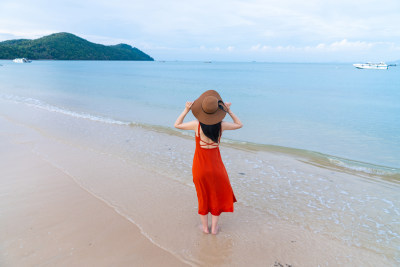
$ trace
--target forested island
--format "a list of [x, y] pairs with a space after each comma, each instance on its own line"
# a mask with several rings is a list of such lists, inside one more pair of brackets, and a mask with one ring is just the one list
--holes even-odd
[[37, 60], [41, 59], [54, 60], [130, 60], [153, 61], [154, 59], [140, 50], [127, 44], [120, 44], [107, 46], [90, 42], [73, 34], [63, 32], [53, 34], [36, 39], [23, 39], [11, 40], [0, 42], [0, 59], [27, 58]]

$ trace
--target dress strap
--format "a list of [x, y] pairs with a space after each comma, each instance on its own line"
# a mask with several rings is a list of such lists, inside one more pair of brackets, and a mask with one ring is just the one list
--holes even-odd
[[200, 121], [198, 124], [198, 135], [200, 138]]
[[200, 141], [204, 143], [203, 147], [205, 145], [213, 146], [217, 146], [220, 144], [214, 143], [208, 143], [200, 139]]

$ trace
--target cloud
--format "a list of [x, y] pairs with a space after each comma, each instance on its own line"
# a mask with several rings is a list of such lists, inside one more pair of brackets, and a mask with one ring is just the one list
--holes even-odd
[[387, 54], [394, 51], [394, 57], [400, 57], [398, 49], [400, 42], [400, 0], [382, 0], [378, 2], [371, 0], [340, 0], [330, 1], [312, 0], [304, 1], [282, 0], [222, 0], [218, 1], [172, 0], [168, 1], [160, 0], [113, 0], [60, 0], [56, 1], [46, 0], [0, 0], [0, 40], [19, 38], [37, 38], [50, 33], [64, 31], [76, 34], [91, 41], [106, 44], [127, 43], [139, 48], [145, 48], [148, 53], [154, 53], [169, 59], [172, 55], [178, 59], [192, 60], [190, 53], [171, 53], [171, 51], [200, 51], [202, 55], [226, 54], [229, 59], [240, 59], [246, 57], [250, 52], [267, 54], [277, 52], [284, 58], [284, 53], [320, 53], [324, 52], [335, 53], [337, 58], [347, 59], [349, 51], [362, 51], [374, 54], [379, 48], [382, 54], [385, 48]]
[[54, 31], [48, 30], [27, 31], [12, 31], [5, 29], [1, 29], [0, 27], [0, 42], [1, 40], [18, 39], [33, 39], [42, 37], [42, 36], [54, 33]]
[[374, 43], [369, 42], [357, 41], [353, 41], [353, 42], [346, 40], [348, 39], [343, 39], [343, 40], [335, 42], [332, 43], [327, 45], [322, 43], [316, 46], [317, 49], [328, 50], [332, 51], [345, 50], [354, 50], [356, 49], [367, 50], [374, 46]]
[[221, 52], [223, 53], [228, 52], [232, 52], [236, 49], [235, 48], [234, 46], [227, 46], [226, 48], [222, 48], [218, 46], [214, 47], [207, 47], [203, 45], [198, 48], [198, 49], [203, 52]]
[[277, 52], [300, 51], [298, 52], [305, 51], [325, 52], [346, 51], [366, 51], [372, 49], [376, 47], [382, 47], [393, 50], [396, 50], [400, 48], [399, 46], [392, 42], [376, 42], [354, 41], [349, 41], [346, 39], [341, 40], [330, 43], [321, 43], [314, 46], [295, 46], [291, 45], [283, 46], [271, 46], [258, 44], [254, 45], [249, 48], [250, 51], [261, 52], [269, 52], [273, 51]]

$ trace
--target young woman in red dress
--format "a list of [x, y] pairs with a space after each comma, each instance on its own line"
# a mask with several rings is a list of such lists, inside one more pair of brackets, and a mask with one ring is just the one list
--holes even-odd
[[[234, 209], [233, 204], [236, 200], [224, 165], [222, 161], [219, 149], [220, 139], [223, 131], [228, 130], [235, 130], [241, 128], [242, 124], [238, 117], [232, 113], [230, 109], [231, 103], [224, 103], [218, 93], [212, 89], [203, 93], [198, 99], [193, 102], [186, 102], [185, 108], [176, 121], [174, 126], [179, 129], [195, 131], [196, 148], [193, 161], [192, 173], [198, 199], [198, 212], [200, 216], [204, 233], [209, 233], [208, 220], [208, 213], [212, 214], [211, 233], [218, 234], [218, 220], [221, 212], [233, 212]], [[190, 109], [197, 120], [184, 123], [182, 122]], [[223, 120], [227, 112], [231, 117], [234, 123], [223, 121]]]

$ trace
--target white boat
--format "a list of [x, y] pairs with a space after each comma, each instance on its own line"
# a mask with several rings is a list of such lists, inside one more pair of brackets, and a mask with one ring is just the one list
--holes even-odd
[[388, 69], [388, 65], [383, 62], [379, 63], [361, 63], [353, 64], [353, 66], [359, 69]]
[[31, 60], [24, 58], [17, 58], [13, 60], [13, 62], [18, 63], [31, 63]]

